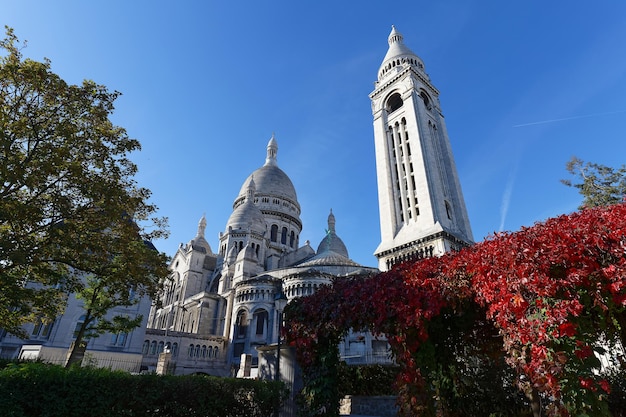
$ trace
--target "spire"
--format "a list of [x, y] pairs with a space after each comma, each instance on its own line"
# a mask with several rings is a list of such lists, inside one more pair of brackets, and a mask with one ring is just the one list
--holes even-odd
[[392, 25], [391, 31], [388, 37], [389, 48], [385, 56], [379, 69], [379, 81], [386, 73], [394, 73], [400, 68], [404, 68], [409, 65], [415, 69], [424, 72], [423, 63], [420, 58], [405, 45], [403, 41], [403, 35]]
[[335, 222], [335, 217], [332, 212], [332, 208], [328, 217], [328, 231], [334, 233], [335, 233], [335, 226], [336, 220]]
[[267, 155], [265, 165], [277, 165], [277, 160], [276, 162], [278, 148], [277, 141], [276, 141], [274, 133], [273, 132], [272, 136], [269, 141], [267, 147]]
[[205, 237], [205, 232], [207, 223], [206, 218], [204, 213], [198, 224], [198, 229], [196, 237]]
[[396, 42], [402, 44], [403, 42], [403, 37], [401, 33], [397, 31], [397, 30], [394, 25], [392, 25], [392, 29], [388, 39], [389, 46], [390, 46]]
[[254, 177], [252, 176], [246, 192], [246, 202], [253, 202], [254, 196], [256, 192], [256, 185], [254, 179]]

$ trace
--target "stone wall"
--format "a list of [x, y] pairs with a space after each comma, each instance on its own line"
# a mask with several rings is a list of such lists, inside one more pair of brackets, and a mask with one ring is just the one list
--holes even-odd
[[396, 404], [397, 396], [355, 396], [349, 395], [340, 400], [340, 415], [356, 415], [378, 417], [396, 417], [398, 410]]

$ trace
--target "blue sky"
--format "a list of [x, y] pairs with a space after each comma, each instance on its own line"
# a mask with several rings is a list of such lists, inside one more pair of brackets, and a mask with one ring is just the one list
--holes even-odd
[[264, 163], [266, 143], [274, 132], [279, 145], [278, 163], [294, 182], [302, 210], [303, 229], [300, 242], [309, 239], [315, 248], [323, 237], [330, 208], [337, 218], [337, 231], [355, 261], [375, 267], [373, 252], [380, 241], [371, 109], [368, 96], [387, 48], [387, 37], [393, 24], [404, 36], [405, 44], [421, 57], [434, 85], [440, 90], [440, 98], [476, 242], [498, 230], [513, 230], [577, 208], [580, 198], [574, 189], [563, 186], [559, 180], [566, 177], [565, 164], [572, 156], [616, 167], [626, 163], [626, 2], [618, 1], [440, 1], [397, 1], [389, 3], [365, 0], [348, 2], [320, 0], [313, 2], [283, 1], [66, 1], [0, 0], [0, 23], [13, 27], [19, 38], [29, 40], [23, 55], [38, 60], [50, 58], [53, 70], [72, 84], [88, 78], [121, 92], [112, 120], [142, 142], [143, 150], [131, 157], [139, 166], [138, 184], [152, 190], [161, 215], [169, 218], [171, 238], [155, 243], [159, 249], [173, 256], [179, 243], [193, 239], [201, 215], [207, 214], [207, 240], [217, 251], [219, 231], [223, 231], [242, 183], [249, 174]]

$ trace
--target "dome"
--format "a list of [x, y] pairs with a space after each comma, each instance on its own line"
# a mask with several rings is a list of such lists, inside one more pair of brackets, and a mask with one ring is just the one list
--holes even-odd
[[256, 195], [273, 196], [290, 200], [292, 202], [297, 204], [297, 196], [293, 184], [285, 172], [280, 169], [277, 164], [277, 156], [278, 146], [273, 134], [267, 146], [267, 157], [264, 165], [253, 172], [244, 182], [241, 188], [236, 202], [245, 195], [249, 184], [253, 177], [256, 187]]
[[264, 165], [264, 166], [254, 171], [245, 181], [239, 193], [239, 197], [245, 195], [245, 191], [251, 179], [254, 178], [256, 185], [256, 195], [267, 195], [285, 198], [294, 202], [297, 202], [297, 197], [293, 184], [287, 175], [278, 166]]
[[212, 253], [209, 243], [205, 240], [205, 234], [206, 224], [207, 224], [205, 215], [203, 215], [199, 222], [198, 226], [198, 230], [196, 236], [189, 243], [192, 248], [203, 252], [208, 254]]
[[231, 227], [234, 229], [249, 229], [262, 233], [264, 232], [266, 228], [265, 217], [259, 208], [254, 204], [255, 184], [255, 180], [251, 178], [247, 186], [245, 201], [234, 209], [227, 223], [227, 228]]
[[328, 217], [328, 228], [326, 232], [326, 236], [322, 240], [319, 245], [317, 250], [317, 254], [320, 254], [324, 252], [333, 252], [342, 256], [346, 258], [349, 258], [348, 252], [346, 247], [340, 237], [336, 235], [335, 228], [335, 217], [331, 211]]
[[418, 69], [423, 72], [424, 68], [422, 60], [404, 44], [402, 34], [396, 30], [396, 29], [392, 24], [392, 29], [388, 38], [389, 48], [385, 56], [379, 69], [379, 80], [390, 69], [400, 64], [408, 64], [413, 67]]
[[359, 264], [344, 256], [335, 252], [330, 251], [326, 252], [323, 252], [309, 259], [303, 263], [298, 265], [298, 267], [310, 267], [333, 266], [360, 266]]

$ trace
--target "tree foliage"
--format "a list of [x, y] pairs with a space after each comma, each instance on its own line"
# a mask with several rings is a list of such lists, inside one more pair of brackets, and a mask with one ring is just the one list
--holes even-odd
[[[470, 365], [478, 362], [495, 365], [506, 363], [512, 372], [498, 371], [491, 376], [511, 383], [523, 393], [535, 416], [609, 415], [607, 398], [612, 389], [609, 379], [602, 374], [598, 354], [611, 355], [619, 364], [626, 338], [626, 204], [617, 204], [554, 218], [514, 233], [500, 233], [459, 252], [415, 262], [408, 262], [377, 276], [361, 278], [340, 278], [311, 296], [292, 301], [285, 309], [288, 341], [296, 348], [306, 381], [319, 384], [325, 376], [319, 373], [320, 360], [329, 353], [329, 341], [336, 341], [351, 328], [385, 335], [401, 368], [398, 384], [403, 414], [414, 416], [467, 416], [454, 405], [463, 399], [471, 378], [490, 378], [475, 372]], [[312, 414], [322, 405], [312, 395], [307, 403]], [[451, 365], [457, 369], [444, 369]]]
[[583, 201], [578, 209], [608, 205], [623, 202], [626, 197], [626, 164], [618, 169], [595, 163], [586, 162], [576, 157], [572, 157], [570, 161], [566, 164], [566, 169], [575, 179], [574, 181], [570, 180], [561, 180], [562, 183], [568, 186], [575, 187], [583, 197]]
[[[80, 85], [69, 85], [53, 72], [49, 61], [38, 62], [22, 56], [20, 43], [12, 29], [6, 28], [6, 38], [0, 41], [0, 115], [0, 326], [12, 333], [21, 334], [20, 325], [40, 317], [53, 319], [64, 306], [66, 294], [77, 293], [83, 300], [89, 317], [100, 318], [101, 328], [107, 327], [105, 313], [115, 305], [133, 305], [143, 294], [153, 295], [158, 289], [159, 280], [167, 275], [165, 257], [147, 242], [166, 235], [166, 219], [155, 217], [156, 207], [149, 202], [150, 191], [137, 185], [133, 178], [138, 168], [129, 158], [129, 154], [140, 149], [139, 141], [129, 138], [124, 129], [113, 124], [110, 119], [118, 93], [108, 91], [106, 87], [87, 80]], [[119, 318], [107, 322], [109, 327], [128, 327], [131, 323]]]

